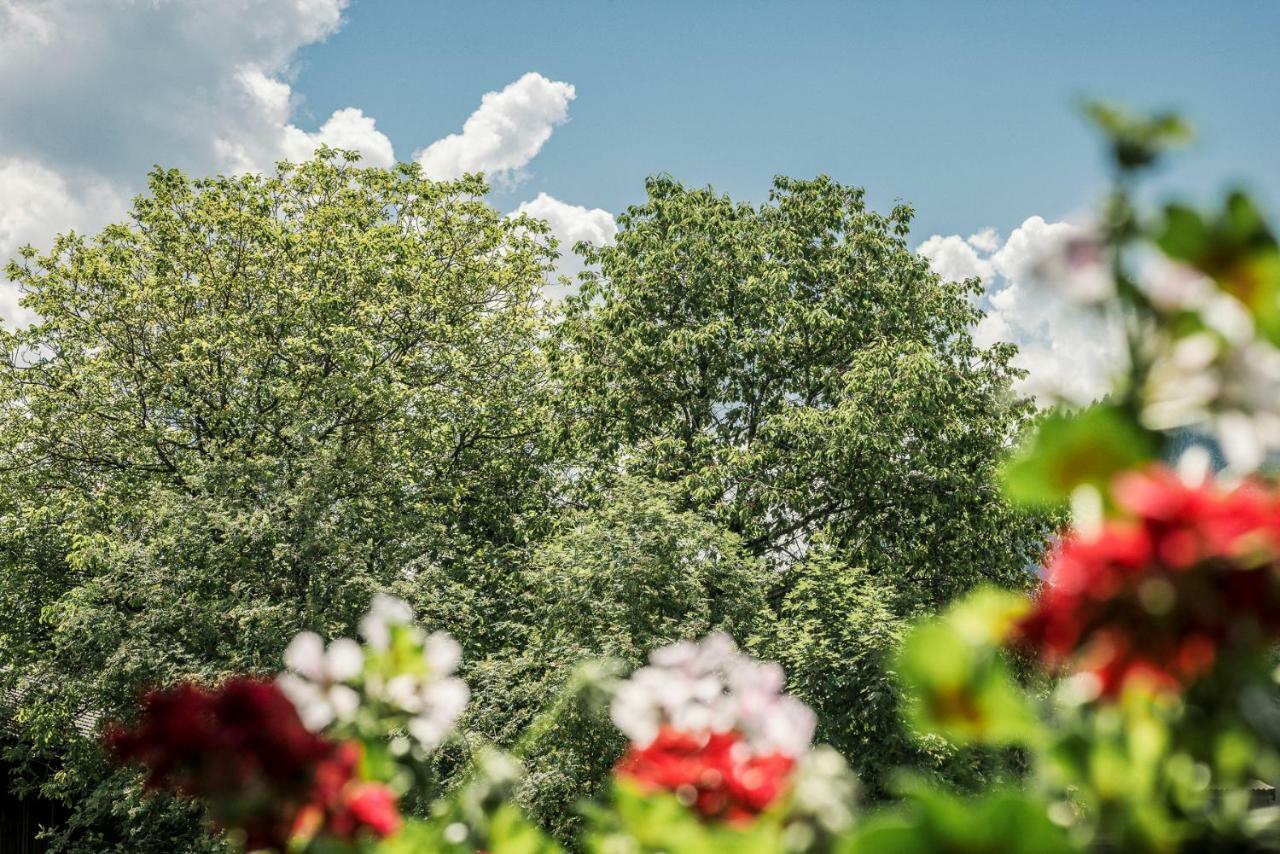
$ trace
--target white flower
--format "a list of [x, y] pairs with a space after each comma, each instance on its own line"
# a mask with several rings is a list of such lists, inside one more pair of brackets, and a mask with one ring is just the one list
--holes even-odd
[[856, 800], [858, 784], [843, 757], [829, 746], [820, 746], [807, 754], [801, 761], [794, 778], [793, 803], [793, 814], [811, 819], [829, 832], [838, 833], [848, 828], [854, 822], [851, 806]]
[[421, 711], [412, 718], [407, 725], [409, 732], [425, 749], [430, 750], [438, 746], [450, 732], [469, 701], [469, 688], [462, 679], [450, 677], [433, 681], [425, 693]]
[[456, 677], [434, 673], [429, 675], [400, 674], [388, 680], [381, 693], [381, 698], [410, 717], [406, 726], [411, 736], [425, 748], [431, 750], [438, 746], [453, 728], [469, 699], [469, 689], [464, 681]]
[[437, 631], [427, 637], [424, 647], [424, 657], [432, 673], [437, 674], [446, 674], [453, 673], [461, 663], [462, 651], [460, 646], [454, 638], [446, 632]]
[[1198, 423], [1209, 417], [1210, 408], [1221, 392], [1220, 374], [1216, 367], [1221, 351], [1221, 340], [1209, 333], [1198, 333], [1179, 339], [1154, 361], [1147, 379], [1143, 419], [1148, 427], [1158, 430], [1166, 430]]
[[1211, 279], [1194, 269], [1172, 261], [1163, 256], [1157, 256], [1144, 265], [1139, 275], [1138, 285], [1157, 311], [1170, 315], [1185, 311], [1197, 313], [1208, 327], [1232, 344], [1241, 344], [1251, 339], [1254, 333], [1254, 324], [1246, 307], [1235, 298], [1221, 291]]
[[1280, 351], [1268, 343], [1252, 339], [1236, 341], [1221, 334], [1203, 332], [1179, 338], [1155, 358], [1143, 392], [1143, 421], [1149, 428], [1160, 430], [1189, 426], [1211, 434], [1217, 439], [1231, 475], [1246, 475], [1260, 467], [1270, 454], [1280, 451]]
[[652, 651], [649, 666], [640, 668], [616, 689], [610, 713], [616, 725], [638, 747], [651, 743], [663, 725], [691, 733], [737, 730], [751, 750], [761, 752], [780, 752], [797, 758], [807, 751], [817, 721], [811, 709], [795, 698], [781, 693], [785, 677], [776, 662], [761, 662], [740, 653], [729, 636], [716, 632], [699, 643], [684, 641]]
[[374, 649], [383, 650], [388, 647], [390, 640], [389, 626], [412, 623], [414, 616], [412, 610], [407, 603], [397, 597], [379, 593], [373, 597], [368, 611], [360, 623], [360, 633]]
[[313, 731], [321, 730], [336, 720], [345, 721], [353, 717], [359, 705], [359, 694], [346, 683], [359, 676], [363, 666], [363, 652], [355, 641], [345, 638], [335, 640], [326, 647], [320, 636], [312, 632], [301, 632], [293, 639], [285, 650], [284, 659], [289, 671], [278, 677], [278, 684], [297, 709], [303, 725]]
[[461, 662], [462, 650], [456, 640], [446, 632], [435, 632], [427, 636], [413, 622], [413, 613], [407, 604], [398, 598], [380, 594], [374, 597], [368, 613], [361, 621], [361, 632], [373, 650], [384, 651], [389, 648], [391, 626], [409, 626], [410, 636], [420, 649], [420, 663], [401, 661], [398, 655], [390, 657], [391, 665], [400, 672], [372, 674], [365, 684], [370, 696], [386, 703], [398, 712], [408, 716], [406, 727], [410, 735], [428, 751], [437, 747], [453, 728], [469, 699], [469, 689], [465, 682], [453, 675]]

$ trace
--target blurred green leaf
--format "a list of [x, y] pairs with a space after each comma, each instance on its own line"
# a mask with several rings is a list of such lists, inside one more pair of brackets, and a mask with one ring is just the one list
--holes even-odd
[[1085, 104], [1083, 112], [1110, 139], [1113, 158], [1122, 169], [1130, 170], [1150, 165], [1165, 151], [1184, 144], [1192, 138], [1191, 127], [1174, 113], [1165, 112], [1148, 115], [1139, 114], [1105, 102], [1092, 101]]
[[494, 854], [552, 854], [563, 850], [559, 845], [545, 835], [525, 818], [518, 808], [511, 804], [506, 804], [499, 808], [492, 818], [490, 829], [490, 846], [488, 850]]
[[1213, 279], [1221, 289], [1238, 299], [1249, 309], [1259, 330], [1273, 343], [1280, 344], [1280, 248], [1273, 233], [1252, 200], [1242, 192], [1233, 192], [1227, 199], [1223, 209], [1211, 219], [1184, 205], [1169, 205], [1154, 233], [1154, 240], [1166, 254], [1195, 268]]
[[493, 814], [487, 828], [487, 840], [479, 836], [455, 815], [441, 815], [430, 821], [409, 819], [398, 834], [380, 842], [374, 850], [378, 854], [421, 854], [425, 852], [453, 852], [457, 854], [469, 854], [481, 848], [493, 854], [555, 854], [564, 850], [528, 821], [514, 804], [502, 804]]
[[1015, 791], [997, 791], [978, 798], [964, 798], [920, 786], [912, 792], [911, 799], [900, 808], [873, 816], [858, 827], [838, 848], [841, 854], [936, 854], [941, 851], [956, 854], [985, 854], [990, 851], [1008, 854], [1047, 854], [1076, 851], [1063, 830], [1048, 819], [1046, 804], [1035, 798]]
[[701, 854], [713, 851], [730, 851], [742, 854], [773, 854], [785, 850], [783, 827], [778, 814], [767, 812], [745, 825], [731, 825], [701, 821], [695, 813], [681, 804], [673, 795], [662, 792], [649, 792], [625, 781], [614, 781], [612, 810], [596, 807], [588, 812], [593, 829], [587, 838], [586, 850], [599, 853], [624, 851], [633, 854], [648, 852], [671, 854]]
[[1003, 475], [1004, 490], [1012, 500], [1031, 505], [1050, 505], [1066, 501], [1076, 488], [1085, 484], [1096, 486], [1104, 495], [1114, 474], [1155, 458], [1160, 450], [1159, 440], [1119, 407], [1109, 404], [1100, 404], [1076, 413], [1057, 412], [1046, 416], [1033, 436], [1005, 465]]
[[1011, 624], [1027, 607], [1026, 597], [1002, 591], [982, 589], [954, 606], [941, 618], [920, 624], [907, 637], [897, 659], [897, 669], [909, 696], [908, 705], [916, 726], [957, 743], [1022, 744], [1037, 741], [1040, 725], [1026, 693], [1015, 682], [1002, 654], [1002, 640]]

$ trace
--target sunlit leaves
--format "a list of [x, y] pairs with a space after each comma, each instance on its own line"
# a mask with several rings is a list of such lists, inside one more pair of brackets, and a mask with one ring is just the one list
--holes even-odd
[[[430, 182], [413, 166], [364, 170], [340, 153], [326, 150], [317, 159], [270, 174], [192, 180], [174, 170], [156, 170], [128, 220], [91, 237], [63, 237], [45, 257], [28, 253], [9, 272], [40, 319], [29, 329], [2, 333], [7, 358], [0, 368], [0, 478], [5, 498], [0, 600], [8, 617], [0, 627], [1, 666], [59, 686], [62, 706], [112, 713], [131, 699], [138, 685], [273, 667], [290, 635], [304, 627], [329, 635], [346, 634], [373, 591], [401, 583], [430, 621], [454, 620], [469, 644], [483, 644], [495, 610], [495, 564], [550, 521], [543, 516], [549, 424], [535, 295], [552, 260], [543, 226], [506, 219], [483, 200], [483, 181]], [[99, 777], [90, 758], [72, 763], [58, 779], [82, 809], [103, 809], [116, 795], [89, 796]], [[109, 812], [96, 818], [126, 836], [126, 848], [144, 848], [147, 829]], [[29, 693], [26, 714], [42, 722], [54, 704]], [[75, 730], [41, 740], [62, 751]]]
[[1007, 854], [1064, 854], [1078, 850], [1069, 840], [1064, 830], [1053, 823], [1048, 816], [1045, 803], [1033, 795], [1017, 791], [999, 790], [979, 796], [966, 798], [918, 785], [911, 788], [909, 800], [902, 806], [871, 818], [858, 828], [837, 850], [843, 854], [880, 854], [887, 851], [896, 854], [985, 854], [998, 851]]
[[1262, 334], [1274, 344], [1280, 344], [1280, 248], [1273, 233], [1252, 200], [1244, 193], [1236, 192], [1229, 195], [1222, 210], [1208, 217], [1185, 205], [1169, 205], [1155, 235], [1156, 244], [1171, 257], [1190, 265], [1213, 279], [1221, 289], [1236, 298], [1248, 308]]

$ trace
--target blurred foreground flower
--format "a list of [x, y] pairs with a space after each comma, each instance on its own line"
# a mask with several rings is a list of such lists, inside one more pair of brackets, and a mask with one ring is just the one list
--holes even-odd
[[289, 670], [277, 679], [279, 686], [295, 705], [304, 724], [312, 731], [321, 730], [336, 720], [345, 721], [353, 717], [360, 702], [359, 694], [347, 684], [360, 675], [364, 660], [362, 648], [349, 638], [339, 638], [326, 646], [320, 636], [312, 632], [302, 632], [297, 635], [285, 650], [284, 661]]
[[1167, 469], [1154, 468], [1117, 477], [1111, 494], [1122, 514], [1091, 536], [1076, 535], [1063, 542], [1048, 568], [1047, 584], [1034, 610], [1017, 626], [1017, 640], [1050, 666], [1070, 666], [1092, 682], [1092, 694], [1113, 697], [1135, 679], [1163, 689], [1181, 689], [1235, 655], [1256, 656], [1280, 635], [1280, 496], [1252, 482], [1226, 492], [1210, 484], [1188, 485]]
[[616, 768], [618, 775], [649, 788], [672, 791], [681, 801], [708, 818], [744, 820], [763, 811], [788, 789], [796, 762], [807, 753], [816, 723], [812, 710], [795, 698], [782, 694], [783, 674], [777, 663], [757, 661], [739, 652], [730, 637], [716, 633], [699, 643], [681, 642], [653, 651], [650, 665], [640, 669], [618, 687], [612, 707], [613, 721], [633, 743]]
[[378, 837], [395, 832], [400, 823], [393, 794], [379, 783], [364, 783], [354, 778], [361, 750], [355, 743], [337, 744], [307, 730], [290, 701], [274, 682], [238, 676], [213, 689], [189, 683], [145, 696], [138, 722], [132, 727], [113, 726], [105, 737], [109, 751], [119, 761], [140, 763], [147, 769], [146, 786], [202, 800], [213, 822], [250, 850], [265, 849], [284, 850], [292, 838], [321, 834], [348, 841], [365, 832]]
[[369, 612], [361, 622], [361, 631], [368, 644], [363, 675], [363, 689], [367, 698], [382, 705], [390, 722], [402, 718], [405, 729], [426, 750], [433, 750], [445, 739], [469, 701], [469, 689], [464, 681], [453, 675], [461, 661], [461, 646], [446, 632], [425, 633], [413, 620], [412, 610], [401, 600], [381, 594], [374, 598]]

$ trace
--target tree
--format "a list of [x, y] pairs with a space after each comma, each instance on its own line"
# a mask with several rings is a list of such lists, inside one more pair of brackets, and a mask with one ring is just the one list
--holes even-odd
[[896, 767], [921, 765], [923, 758], [902, 720], [898, 682], [888, 668], [908, 623], [891, 612], [892, 592], [863, 570], [842, 564], [829, 546], [819, 540], [790, 570], [789, 589], [780, 605], [777, 618], [757, 645], [762, 656], [779, 661], [788, 675], [788, 690], [808, 703], [818, 715], [817, 740], [835, 747], [850, 760], [863, 784], [873, 796], [883, 793], [889, 773]]
[[316, 160], [263, 176], [190, 180], [175, 171], [154, 171], [129, 220], [92, 237], [62, 235], [46, 257], [29, 250], [7, 270], [40, 320], [0, 338], [9, 357], [0, 367], [0, 636], [0, 687], [16, 695], [30, 762], [50, 756], [70, 764], [44, 788], [113, 815], [115, 834], [81, 835], [86, 848], [146, 850], [147, 830], [128, 818], [134, 801], [92, 792], [101, 775], [70, 725], [79, 717], [117, 715], [141, 685], [277, 668], [284, 643], [300, 628], [348, 635], [372, 593], [414, 576], [439, 577], [470, 591], [468, 642], [481, 645], [497, 619], [503, 560], [546, 524], [538, 485], [546, 476], [546, 381], [537, 346], [536, 292], [554, 258], [544, 224], [503, 217], [482, 200], [487, 188], [479, 177], [434, 184], [410, 164], [388, 170], [359, 168], [348, 154], [324, 150]]
[[667, 483], [680, 507], [697, 509], [739, 536], [747, 548], [782, 568], [803, 556], [810, 541], [821, 533], [840, 559], [882, 581], [900, 615], [933, 608], [983, 580], [1022, 586], [1044, 542], [1045, 520], [1008, 507], [997, 491], [994, 466], [1029, 414], [1030, 404], [1011, 395], [1011, 345], [978, 348], [969, 331], [981, 314], [972, 302], [979, 283], [944, 283], [905, 243], [912, 210], [901, 205], [886, 216], [867, 209], [862, 191], [824, 178], [806, 181], [778, 178], [767, 203], [755, 207], [659, 176], [647, 182], [647, 200], [621, 214], [616, 245], [582, 248], [589, 267], [556, 328], [555, 371], [569, 390], [576, 440], [595, 471], [606, 474], [620, 468]]
[[[591, 270], [552, 326], [536, 296], [556, 254], [545, 223], [501, 216], [485, 202], [482, 178], [434, 184], [413, 165], [364, 170], [343, 153], [324, 150], [316, 160], [263, 176], [198, 180], [158, 169], [129, 219], [92, 237], [64, 235], [45, 257], [28, 250], [8, 271], [40, 320], [0, 337], [0, 536], [0, 697], [16, 697], [26, 765], [59, 767], [42, 788], [78, 806], [62, 837], [64, 849], [129, 851], [201, 846], [192, 812], [174, 804], [138, 805], [134, 778], [105, 771], [96, 748], [73, 729], [120, 713], [143, 685], [273, 670], [296, 630], [350, 636], [373, 591], [393, 590], [413, 602], [424, 623], [459, 637], [474, 695], [466, 740], [518, 747], [531, 770], [519, 797], [562, 838], [574, 827], [573, 803], [602, 784], [621, 743], [598, 705], [563, 703], [540, 715], [583, 659], [605, 657], [634, 668], [654, 646], [720, 629], [775, 651], [822, 714], [826, 736], [874, 778], [883, 762], [856, 756], [880, 730], [900, 733], [882, 662], [904, 616], [933, 609], [984, 578], [1017, 587], [1043, 544], [1044, 518], [1007, 507], [995, 488], [994, 463], [1029, 413], [1009, 392], [1011, 348], [977, 349], [970, 337], [973, 284], [944, 284], [905, 245], [909, 209], [882, 216], [865, 209], [860, 191], [828, 181], [778, 181], [770, 202], [755, 207], [655, 178], [646, 202], [624, 213], [616, 246], [583, 249]], [[438, 758], [445, 778], [467, 766], [460, 746]]]
[[902, 689], [892, 663], [912, 623], [892, 613], [893, 592], [861, 568], [842, 563], [821, 537], [789, 571], [786, 591], [775, 619], [762, 624], [763, 634], [754, 641], [759, 655], [780, 662], [788, 676], [788, 691], [807, 702], [818, 715], [816, 741], [831, 745], [846, 757], [862, 782], [864, 801], [882, 800], [894, 795], [895, 772], [905, 767], [943, 780], [948, 786], [977, 791], [1010, 775], [1010, 757], [994, 751], [971, 749], [959, 750], [938, 737], [913, 732], [904, 720]]
[[[525, 572], [528, 614], [520, 619], [528, 631], [519, 651], [502, 651], [472, 670], [477, 695], [465, 726], [507, 747], [517, 745], [530, 771], [518, 794], [523, 806], [549, 830], [566, 840], [579, 823], [575, 808], [581, 799], [600, 792], [626, 743], [599, 702], [592, 704], [592, 684], [573, 687], [574, 672], [584, 661], [601, 660], [629, 670], [644, 664], [651, 649], [718, 630], [743, 639], [755, 633], [765, 616], [769, 579], [761, 561], [743, 549], [737, 537], [689, 511], [680, 512], [654, 484], [623, 478], [594, 506], [567, 515], [559, 531], [535, 548]], [[558, 709], [548, 709], [549, 699], [569, 691]]]
[[887, 771], [902, 763], [965, 783], [986, 774], [985, 758], [952, 754], [938, 744], [919, 744], [903, 722], [890, 664], [904, 620], [931, 612], [981, 582], [1027, 588], [1053, 519], [1011, 507], [1000, 495], [996, 466], [1031, 414], [1031, 404], [1012, 395], [1011, 345], [980, 349], [971, 338], [979, 282], [945, 283], [905, 244], [912, 211], [901, 205], [886, 216], [867, 209], [862, 191], [828, 180], [777, 179], [768, 202], [754, 207], [662, 177], [647, 182], [648, 199], [620, 215], [616, 245], [583, 248], [589, 267], [557, 326], [553, 365], [574, 408], [567, 421], [586, 470], [605, 480], [620, 470], [663, 482], [676, 508], [702, 515], [732, 533], [777, 571], [770, 593], [774, 619], [763, 624], [756, 646], [785, 665], [792, 689], [818, 710], [820, 737], [839, 748], [864, 778], [872, 797], [886, 794]]

